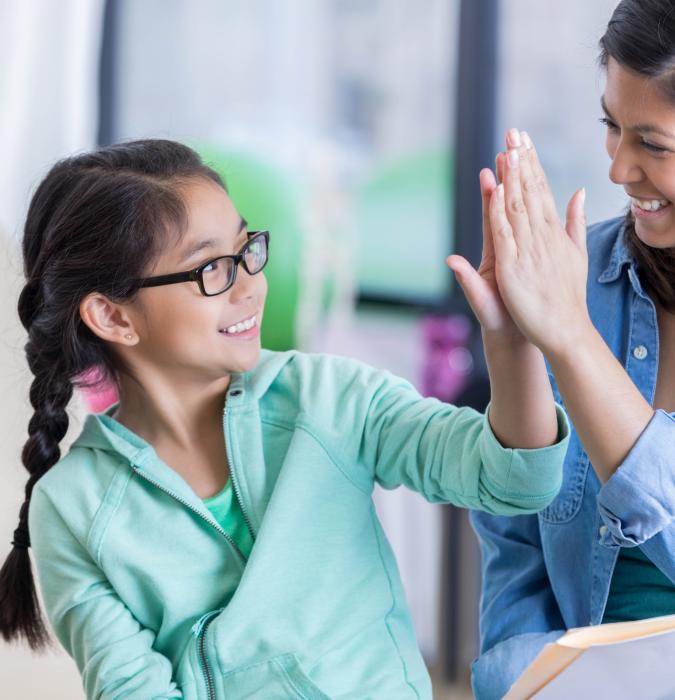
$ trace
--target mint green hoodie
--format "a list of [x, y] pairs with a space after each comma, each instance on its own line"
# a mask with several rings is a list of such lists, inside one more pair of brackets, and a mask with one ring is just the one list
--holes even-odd
[[276, 700], [342, 698], [432, 698], [429, 678], [419, 651], [394, 557], [374, 510], [371, 497], [375, 481], [390, 489], [403, 484], [429, 499], [502, 514], [528, 513], [544, 508], [558, 492], [568, 437], [567, 421], [559, 408], [560, 442], [540, 450], [502, 449], [483, 414], [420, 397], [407, 382], [348, 359], [319, 355], [265, 352], [254, 371], [232, 377], [224, 411], [224, 428], [231, 478], [256, 542], [247, 563], [185, 480], [160, 460], [150, 445], [105, 414], [88, 416], [82, 432], [67, 455], [39, 480], [32, 496], [29, 525], [45, 607], [57, 637], [80, 668], [87, 698], [142, 700], [163, 698]]

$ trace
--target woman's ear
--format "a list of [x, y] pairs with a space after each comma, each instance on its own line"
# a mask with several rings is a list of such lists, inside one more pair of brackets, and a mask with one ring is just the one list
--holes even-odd
[[130, 346], [135, 345], [140, 341], [127, 307], [113, 302], [103, 295], [95, 292], [88, 295], [82, 300], [79, 307], [80, 317], [85, 324], [95, 335], [104, 340]]

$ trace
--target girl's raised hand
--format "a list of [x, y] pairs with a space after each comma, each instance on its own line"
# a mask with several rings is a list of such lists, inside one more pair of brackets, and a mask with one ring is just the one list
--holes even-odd
[[[490, 218], [490, 202], [497, 186], [494, 175], [488, 168], [481, 171], [479, 179], [482, 198], [482, 223], [483, 245], [481, 262], [477, 270], [462, 256], [452, 255], [447, 258], [447, 264], [453, 271], [473, 311], [481, 325], [483, 332], [509, 341], [525, 339], [506, 308], [501, 298], [497, 283], [495, 265], [495, 253]], [[497, 158], [496, 169], [499, 174], [501, 169], [500, 154]]]
[[527, 134], [511, 129], [507, 137], [507, 154], [502, 159], [503, 183], [494, 188], [490, 198], [489, 215], [495, 254], [495, 273], [500, 295], [511, 316], [523, 334], [546, 354], [563, 349], [582, 334], [590, 323], [586, 304], [586, 280], [587, 276], [586, 227], [583, 208], [585, 193], [583, 189], [576, 192], [569, 202], [565, 227], [559, 220], [553, 196], [533, 145]]

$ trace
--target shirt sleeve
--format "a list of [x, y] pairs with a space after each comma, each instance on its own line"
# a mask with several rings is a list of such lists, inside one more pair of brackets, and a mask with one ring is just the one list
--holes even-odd
[[527, 515], [509, 518], [474, 512], [470, 516], [472, 525], [479, 539], [482, 563], [482, 590], [480, 602], [480, 653], [472, 666], [472, 685], [476, 700], [499, 700], [546, 645], [554, 642], [565, 633], [565, 625], [550, 584], [543, 556], [537, 516]]
[[430, 398], [422, 398], [410, 384], [387, 373], [380, 373], [375, 379], [377, 385], [371, 396], [364, 424], [361, 445], [361, 458], [373, 467], [375, 479], [387, 489], [403, 485], [419, 492], [430, 501], [448, 501], [461, 506], [504, 515], [536, 512], [547, 506], [559, 491], [562, 478], [562, 467], [568, 444], [570, 430], [564, 411], [557, 406], [558, 441], [553, 445], [539, 449], [516, 449], [503, 447], [496, 438], [489, 423], [489, 406], [484, 415], [468, 407], [458, 407]]
[[658, 409], [624, 461], [612, 476], [601, 488], [597, 500], [599, 511], [605, 526], [601, 534], [601, 542], [606, 546], [639, 546], [672, 526], [675, 519], [675, 420], [664, 411]]
[[140, 624], [117, 595], [102, 571], [80, 541], [70, 529], [54, 505], [38, 484], [32, 495], [29, 516], [29, 525], [40, 585], [47, 614], [58, 639], [77, 664], [88, 700], [164, 700], [184, 697], [172, 679], [172, 665], [169, 659], [153, 649], [155, 634]]

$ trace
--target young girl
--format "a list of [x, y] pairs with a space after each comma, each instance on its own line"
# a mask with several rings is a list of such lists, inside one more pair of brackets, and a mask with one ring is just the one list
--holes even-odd
[[[520, 326], [549, 358], [556, 397], [564, 400], [574, 426], [559, 497], [539, 515], [510, 518], [471, 514], [482, 544], [484, 584], [481, 611], [481, 655], [473, 667], [474, 692], [479, 700], [499, 699], [541, 649], [573, 627], [675, 614], [675, 161], [675, 14], [672, 0], [623, 0], [617, 7], [601, 41], [601, 63], [606, 70], [606, 85], [601, 104], [612, 181], [622, 186], [631, 200], [628, 215], [587, 228], [579, 212], [580, 194], [572, 200], [567, 230], [560, 225], [552, 196], [530, 140], [516, 132], [509, 137], [509, 158], [498, 158], [505, 183], [497, 190], [489, 171], [482, 174], [484, 195], [489, 198], [499, 269], [505, 270], [500, 294]], [[603, 688], [592, 695], [612, 697], [612, 689]]]
[[[521, 335], [495, 298], [489, 263], [468, 282], [481, 309], [494, 398], [487, 416], [420, 397], [408, 383], [345, 358], [261, 351], [259, 334], [267, 288], [262, 271], [267, 260], [269, 233], [248, 231], [218, 176], [187, 147], [169, 141], [149, 140], [119, 145], [58, 162], [39, 187], [29, 208], [23, 244], [26, 280], [18, 311], [28, 333], [27, 358], [35, 378], [29, 393], [34, 410], [22, 459], [30, 474], [12, 551], [0, 575], [0, 629], [7, 640], [22, 636], [35, 648], [46, 642], [31, 577], [27, 547], [32, 543], [47, 614], [58, 638], [79, 665], [88, 698], [121, 699], [307, 698], [431, 698], [430, 682], [416, 642], [395, 562], [374, 510], [371, 495], [375, 480], [389, 489], [404, 484], [430, 499], [504, 514], [539, 511], [558, 491], [568, 435], [564, 415], [555, 406], [541, 354]], [[67, 430], [67, 403], [83, 376], [99, 367], [116, 383], [121, 401], [100, 415], [90, 415], [69, 453], [60, 461], [59, 444]]]

